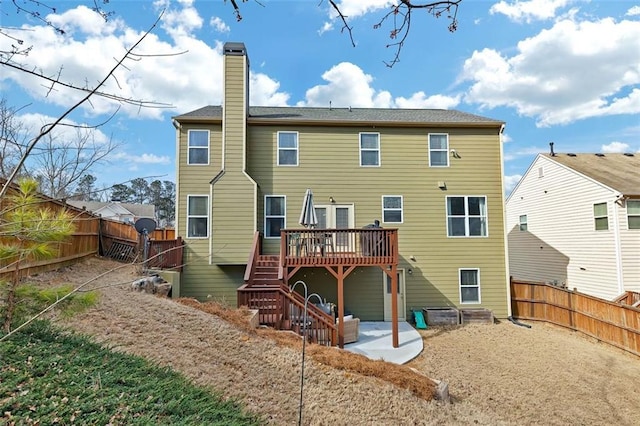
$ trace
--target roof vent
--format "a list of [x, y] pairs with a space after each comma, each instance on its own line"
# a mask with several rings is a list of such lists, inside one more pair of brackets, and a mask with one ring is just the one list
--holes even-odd
[[605, 154], [601, 153], [596, 153], [595, 155], [599, 157], [605, 157]]
[[624, 156], [630, 157], [634, 157], [634, 154], [632, 153], [624, 153]]
[[568, 153], [566, 154], [570, 157], [575, 157], [578, 156], [574, 153]]

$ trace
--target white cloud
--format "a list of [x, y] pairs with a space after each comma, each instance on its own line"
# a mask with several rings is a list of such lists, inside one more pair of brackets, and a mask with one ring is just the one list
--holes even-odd
[[322, 29], [318, 30], [318, 34], [321, 35], [332, 30], [333, 28], [333, 24], [330, 22], [325, 22], [321, 28]]
[[517, 184], [521, 179], [523, 175], [516, 174], [514, 175], [505, 175], [504, 178], [505, 191], [506, 193], [510, 193], [511, 191]]
[[510, 2], [503, 0], [491, 6], [489, 10], [490, 14], [503, 14], [513, 21], [530, 23], [537, 20], [545, 20], [554, 18], [558, 9], [563, 8], [572, 2], [572, 0], [529, 0], [525, 1], [517, 0]]
[[460, 103], [461, 97], [459, 94], [453, 97], [442, 95], [436, 95], [426, 96], [424, 92], [420, 91], [415, 93], [409, 98], [399, 97], [395, 99], [395, 107], [411, 109], [425, 108], [432, 109], [450, 109], [455, 107]]
[[622, 153], [629, 152], [630, 148], [629, 144], [615, 141], [605, 145], [600, 146], [603, 153]]
[[486, 108], [505, 106], [515, 108], [521, 116], [536, 117], [538, 127], [569, 123], [586, 118], [610, 115], [640, 113], [640, 67], [640, 22], [627, 20], [616, 23], [611, 17], [600, 20], [579, 22], [569, 19], [558, 21], [551, 28], [520, 42], [516, 55], [509, 57], [491, 49], [476, 51], [465, 61], [460, 80], [473, 82], [464, 101], [478, 104]]
[[[82, 133], [91, 133], [92, 141], [98, 144], [109, 143], [110, 137], [98, 128], [91, 128], [89, 124], [78, 122], [71, 120], [63, 120], [49, 133], [53, 141], [63, 141], [77, 138], [78, 132]], [[38, 136], [42, 129], [56, 121], [58, 117], [53, 117], [38, 113], [27, 113], [15, 117], [18, 123], [21, 124], [23, 129], [31, 132], [25, 136], [30, 140]]]
[[135, 157], [130, 160], [136, 163], [151, 164], [163, 164], [161, 165], [171, 164], [171, 159], [167, 156], [160, 156], [153, 154], [142, 153], [142, 155]]
[[512, 142], [513, 139], [506, 133], [502, 133], [501, 136], [501, 142], [503, 143], [507, 143]]
[[[350, 19], [362, 16], [369, 13], [374, 13], [382, 9], [390, 9], [391, 6], [399, 3], [395, 0], [369, 0], [365, 1], [359, 0], [342, 0], [336, 2], [336, 4], [344, 16]], [[338, 15], [331, 6], [330, 9], [330, 16], [334, 17]]]
[[286, 106], [289, 98], [288, 94], [279, 91], [280, 83], [261, 73], [250, 73], [250, 105], [261, 106]]
[[211, 26], [217, 31], [221, 33], [228, 33], [230, 32], [230, 28], [221, 18], [217, 17], [212, 17], [210, 20], [209, 25]]
[[629, 16], [636, 16], [640, 15], [640, 6], [633, 6], [627, 11], [626, 15]]

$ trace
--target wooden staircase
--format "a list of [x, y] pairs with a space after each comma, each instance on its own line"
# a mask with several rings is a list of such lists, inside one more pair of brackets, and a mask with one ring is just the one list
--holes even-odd
[[291, 330], [301, 335], [305, 334], [308, 340], [315, 343], [332, 346], [337, 344], [337, 331], [333, 317], [327, 314], [311, 302], [307, 302], [307, 319], [305, 327], [304, 320], [304, 313], [305, 301], [303, 296], [289, 288], [279, 277], [279, 256], [267, 255], [256, 255], [248, 265], [245, 277], [245, 284], [238, 288], [238, 306], [246, 306], [250, 309], [257, 309], [260, 324], [268, 326], [278, 330]]

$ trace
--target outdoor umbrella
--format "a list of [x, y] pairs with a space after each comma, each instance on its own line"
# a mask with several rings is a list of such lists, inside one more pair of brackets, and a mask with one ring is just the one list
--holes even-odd
[[318, 223], [318, 221], [314, 207], [313, 196], [311, 189], [307, 189], [303, 201], [302, 209], [300, 217], [299, 223], [303, 226], [307, 228], [311, 228], [315, 227]]

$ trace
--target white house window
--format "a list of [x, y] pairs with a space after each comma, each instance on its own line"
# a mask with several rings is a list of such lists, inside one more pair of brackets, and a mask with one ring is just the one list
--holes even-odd
[[429, 134], [429, 167], [449, 167], [449, 147], [448, 134]]
[[388, 223], [403, 223], [403, 196], [382, 196], [382, 210], [383, 222]]
[[527, 215], [520, 215], [519, 218], [519, 230], [522, 231], [527, 231], [528, 229], [528, 222]]
[[486, 201], [486, 196], [448, 196], [446, 201], [447, 203], [447, 235], [450, 237], [486, 237], [488, 233], [488, 223]]
[[595, 226], [595, 231], [602, 230], [608, 230], [608, 222], [607, 203], [598, 203], [593, 205], [593, 209]]
[[298, 132], [278, 132], [278, 157], [277, 161], [279, 166], [298, 166]]
[[190, 165], [205, 165], [209, 164], [209, 130], [188, 130], [188, 156], [187, 163]]
[[627, 205], [628, 227], [630, 229], [640, 229], [640, 200], [628, 200], [626, 204]]
[[380, 143], [379, 145], [380, 135], [377, 133], [360, 133], [360, 166], [380, 166]]
[[477, 304], [481, 302], [480, 293], [480, 270], [476, 268], [462, 269], [462, 267], [459, 271], [460, 299], [460, 304], [466, 304], [470, 303]]
[[281, 234], [281, 229], [285, 228], [286, 196], [268, 196], [265, 197], [265, 221], [264, 232], [265, 238], [279, 238]]
[[187, 237], [192, 238], [206, 238], [208, 235], [209, 226], [208, 225], [209, 197], [206, 195], [191, 195], [187, 197]]

